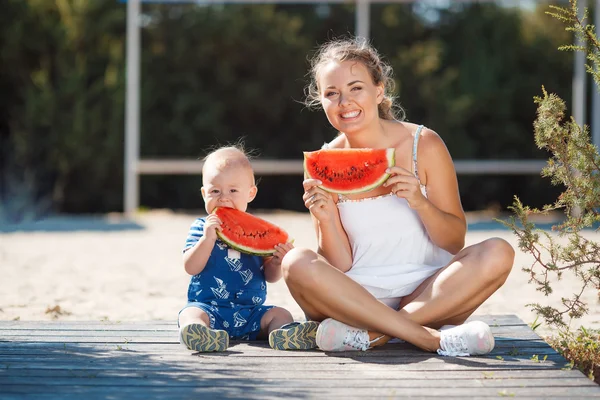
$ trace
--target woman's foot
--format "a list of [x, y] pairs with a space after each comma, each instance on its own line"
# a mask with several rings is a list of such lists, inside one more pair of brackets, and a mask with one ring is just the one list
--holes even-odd
[[316, 335], [319, 323], [314, 321], [308, 321], [306, 322], [294, 322], [284, 325], [280, 328], [272, 331], [269, 335], [269, 345], [276, 350], [306, 350], [316, 348]]
[[316, 342], [319, 348], [324, 351], [365, 351], [369, 349], [373, 343], [382, 338], [383, 336], [370, 341], [368, 330], [356, 328], [345, 324], [339, 321], [330, 318], [321, 322], [317, 331]]
[[215, 330], [198, 323], [193, 323], [180, 328], [180, 342], [190, 350], [201, 352], [215, 352], [224, 351], [228, 348], [229, 342], [229, 336], [227, 332], [223, 330]]
[[437, 350], [437, 353], [443, 356], [459, 356], [482, 355], [490, 353], [494, 349], [495, 341], [492, 332], [488, 325], [480, 321], [473, 321], [449, 328], [443, 327], [440, 332], [440, 349]]

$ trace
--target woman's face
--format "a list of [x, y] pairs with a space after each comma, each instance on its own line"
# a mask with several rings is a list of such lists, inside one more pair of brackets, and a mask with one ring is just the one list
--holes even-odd
[[329, 122], [339, 131], [347, 134], [363, 129], [378, 121], [378, 105], [383, 99], [384, 92], [383, 85], [375, 85], [368, 70], [360, 61], [349, 61], [337, 62], [333, 61], [320, 68], [318, 75], [318, 83], [321, 96], [321, 102]]

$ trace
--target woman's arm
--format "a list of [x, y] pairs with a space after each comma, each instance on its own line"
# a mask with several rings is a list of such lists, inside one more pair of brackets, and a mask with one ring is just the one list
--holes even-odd
[[313, 222], [315, 227], [318, 243], [318, 253], [326, 258], [331, 265], [343, 272], [350, 270], [352, 266], [352, 253], [347, 236], [341, 224], [338, 213], [338, 217], [331, 221], [323, 222], [319, 221], [313, 215]]
[[352, 254], [349, 242], [340, 220], [339, 213], [332, 194], [326, 192], [319, 188], [318, 189], [319, 181], [312, 179], [306, 179], [303, 184], [305, 191], [303, 198], [305, 205], [310, 211], [317, 237], [318, 245], [318, 253], [325, 257], [331, 265], [343, 272], [349, 271], [352, 266]]
[[399, 167], [391, 167], [392, 177], [383, 185], [390, 186], [392, 191], [399, 197], [406, 199], [412, 209], [417, 212], [425, 227], [433, 243], [453, 254], [458, 253], [464, 246], [466, 231], [466, 220], [459, 196], [457, 179], [453, 163], [449, 153], [442, 139], [434, 131], [424, 129], [418, 147], [417, 167], [421, 183], [426, 184], [427, 192], [427, 198], [422, 193], [417, 179], [411, 172]]
[[419, 175], [427, 189], [427, 200], [415, 209], [419, 215], [431, 239], [435, 244], [453, 254], [458, 253], [464, 246], [467, 228], [466, 219], [460, 199], [457, 178], [453, 162], [444, 142], [436, 133], [430, 130], [424, 130], [418, 149], [418, 163]]

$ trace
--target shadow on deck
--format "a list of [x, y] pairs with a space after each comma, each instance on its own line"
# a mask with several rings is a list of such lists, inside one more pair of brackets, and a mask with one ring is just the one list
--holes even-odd
[[170, 322], [40, 322], [0, 321], [0, 398], [68, 399], [119, 398], [135, 399], [200, 398], [342, 398], [465, 397], [600, 398], [600, 388], [578, 371], [566, 369], [566, 360], [555, 352], [515, 315], [502, 316], [477, 316], [491, 325], [496, 341], [496, 349], [488, 356], [463, 358], [443, 357], [423, 352], [408, 344], [391, 344], [365, 352], [327, 353], [316, 351], [283, 352], [271, 350], [265, 342], [233, 342], [228, 351], [221, 353], [191, 353], [179, 345], [176, 325]]

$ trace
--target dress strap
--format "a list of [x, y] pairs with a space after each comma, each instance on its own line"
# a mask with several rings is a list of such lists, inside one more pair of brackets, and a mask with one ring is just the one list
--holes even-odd
[[419, 125], [415, 133], [412, 156], [412, 162], [413, 172], [417, 179], [420, 181], [418, 173], [417, 162], [417, 155], [418, 143], [421, 132], [423, 128], [423, 125]]
[[349, 201], [349, 200], [346, 195], [341, 194], [337, 194], [338, 198], [337, 203], [341, 203]]

